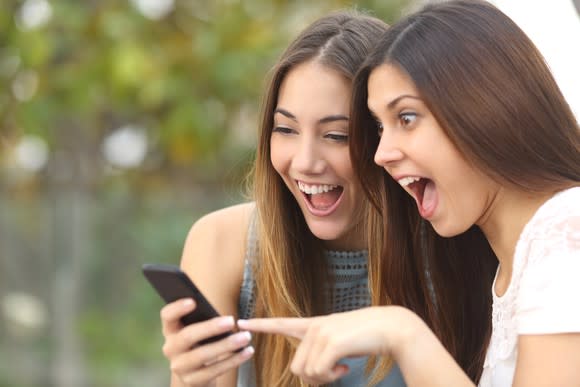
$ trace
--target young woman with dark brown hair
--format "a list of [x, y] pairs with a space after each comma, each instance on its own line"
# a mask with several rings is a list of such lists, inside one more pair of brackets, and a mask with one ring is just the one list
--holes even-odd
[[[306, 384], [290, 372], [289, 365], [297, 344], [286, 337], [256, 334], [251, 347], [249, 332], [240, 332], [213, 344], [196, 345], [201, 340], [233, 328], [236, 318], [283, 316], [306, 317], [361, 308], [366, 306], [388, 304], [382, 274], [380, 253], [383, 248], [380, 238], [367, 238], [382, 232], [383, 223], [378, 213], [367, 201], [352, 168], [349, 153], [349, 115], [352, 81], [357, 70], [387, 27], [381, 20], [353, 12], [339, 12], [319, 19], [303, 31], [286, 50], [274, 68], [266, 95], [253, 177], [254, 202], [226, 208], [207, 215], [194, 224], [187, 239], [181, 265], [223, 317], [184, 327], [179, 322], [179, 318], [193, 309], [195, 303], [179, 301], [162, 309], [163, 330], [165, 337], [164, 352], [172, 366], [172, 386], [262, 386], [301, 386]], [[336, 386], [374, 385], [395, 387], [403, 385], [401, 374], [387, 357], [380, 359], [347, 359], [351, 372], [349, 378], [336, 382]], [[234, 354], [236, 348], [246, 348]]]
[[[351, 155], [363, 185], [388, 225], [383, 232], [386, 290], [395, 306], [377, 307], [309, 319], [274, 319], [243, 321], [238, 324], [243, 329], [286, 334], [302, 340], [292, 364], [292, 371], [313, 383], [327, 383], [345, 374], [339, 359], [347, 356], [369, 354], [394, 357], [409, 386], [483, 386], [580, 386], [580, 310], [578, 306], [580, 262], [580, 128], [540, 53], [516, 24], [491, 4], [481, 1], [456, 0], [431, 5], [391, 26], [356, 76], [351, 117]], [[383, 167], [387, 174], [377, 174], [375, 163]], [[416, 255], [417, 245], [426, 253]]]

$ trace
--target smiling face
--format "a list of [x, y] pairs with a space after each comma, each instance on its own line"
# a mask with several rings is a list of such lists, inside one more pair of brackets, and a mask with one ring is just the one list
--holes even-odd
[[379, 123], [381, 135], [380, 142], [375, 155], [375, 162], [382, 167], [411, 195], [415, 198], [420, 215], [431, 223], [438, 234], [447, 237], [462, 233], [474, 224], [479, 224], [485, 220], [498, 195], [499, 186], [487, 176], [472, 166], [455, 147], [424, 103], [412, 80], [397, 67], [389, 64], [383, 64], [372, 71], [368, 80], [368, 107]]
[[349, 155], [348, 136], [349, 107], [351, 92], [351, 82], [338, 72], [315, 61], [309, 61], [292, 68], [281, 83], [270, 142], [270, 157], [274, 168], [282, 178], [299, 205], [310, 230], [318, 238], [326, 241], [326, 246], [331, 249], [352, 250], [364, 248], [364, 240], [356, 226], [361, 218], [360, 203], [364, 198], [354, 174]]

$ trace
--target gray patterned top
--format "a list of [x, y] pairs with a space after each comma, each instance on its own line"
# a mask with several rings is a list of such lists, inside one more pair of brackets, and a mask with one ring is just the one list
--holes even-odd
[[[326, 251], [325, 254], [335, 279], [334, 287], [328, 291], [332, 296], [332, 312], [343, 312], [362, 308], [370, 305], [370, 296], [368, 286], [368, 256], [366, 251]], [[246, 319], [252, 317], [254, 308], [254, 281], [252, 267], [257, 256], [257, 237], [253, 221], [248, 233], [244, 272], [238, 308], [239, 318]], [[342, 361], [350, 366], [350, 373], [329, 386], [336, 387], [365, 387], [367, 382], [364, 372], [366, 364], [366, 358], [349, 358]], [[238, 373], [238, 387], [255, 387], [255, 379], [252, 360], [240, 365]], [[405, 386], [402, 376], [398, 367], [394, 366], [392, 370], [387, 376], [377, 387], [398, 387]]]

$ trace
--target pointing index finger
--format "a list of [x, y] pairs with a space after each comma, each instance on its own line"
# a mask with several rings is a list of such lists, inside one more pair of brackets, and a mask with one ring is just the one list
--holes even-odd
[[238, 320], [238, 327], [243, 330], [266, 333], [281, 334], [299, 339], [303, 338], [310, 324], [310, 318], [255, 318], [253, 319], [244, 320], [242, 319]]

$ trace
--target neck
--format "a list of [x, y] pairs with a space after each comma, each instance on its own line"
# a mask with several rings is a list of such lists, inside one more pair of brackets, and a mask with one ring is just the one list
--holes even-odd
[[326, 250], [343, 251], [357, 251], [364, 250], [368, 248], [366, 239], [363, 231], [363, 227], [362, 222], [359, 222], [350, 230], [339, 238], [332, 240], [327, 240], [323, 241], [323, 245]]
[[323, 241], [323, 245], [326, 250], [341, 251], [358, 251], [367, 249], [367, 245], [365, 240], [360, 236], [350, 236], [347, 238], [327, 241]]
[[482, 230], [491, 246], [499, 261], [500, 265], [498, 276], [498, 280], [502, 279], [507, 281], [506, 286], [511, 278], [511, 272], [516, 245], [525, 226], [537, 211], [554, 193], [532, 193], [502, 188], [497, 194], [481, 221], [478, 224]]

